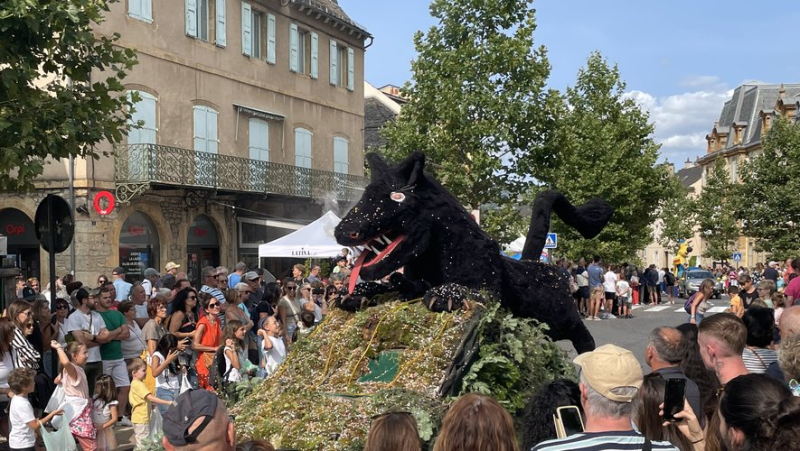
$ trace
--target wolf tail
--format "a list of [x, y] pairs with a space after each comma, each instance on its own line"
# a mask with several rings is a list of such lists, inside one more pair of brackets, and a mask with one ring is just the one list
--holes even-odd
[[547, 190], [538, 194], [534, 202], [530, 225], [521, 257], [524, 260], [538, 260], [544, 247], [547, 235], [549, 231], [551, 212], [555, 212], [566, 224], [574, 228], [585, 238], [592, 238], [598, 235], [610, 220], [614, 210], [610, 204], [598, 198], [591, 199], [584, 204], [578, 207], [571, 204], [562, 193], [552, 190]]

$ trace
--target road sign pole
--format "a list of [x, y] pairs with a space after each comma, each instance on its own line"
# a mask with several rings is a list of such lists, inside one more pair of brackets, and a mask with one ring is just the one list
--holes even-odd
[[[56, 234], [54, 204], [53, 199], [47, 199], [47, 217], [49, 252], [50, 306], [52, 314], [56, 314], [56, 298], [57, 294], [56, 277], [56, 242], [57, 238]], [[57, 353], [53, 351], [51, 354], [52, 364], [51, 368], [57, 368]], [[52, 194], [48, 194], [48, 198], [52, 196]]]

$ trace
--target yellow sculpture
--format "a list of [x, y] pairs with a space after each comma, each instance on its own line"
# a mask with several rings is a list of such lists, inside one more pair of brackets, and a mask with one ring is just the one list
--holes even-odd
[[681, 239], [679, 245], [676, 257], [673, 262], [673, 273], [677, 279], [681, 277], [688, 266], [688, 258], [689, 254], [692, 250], [690, 244], [687, 240]]

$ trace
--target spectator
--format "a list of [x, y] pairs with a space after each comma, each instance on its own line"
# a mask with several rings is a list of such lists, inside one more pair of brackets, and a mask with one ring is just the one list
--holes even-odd
[[30, 277], [27, 281], [27, 286], [31, 288], [34, 292], [36, 295], [40, 294], [41, 286], [39, 281], [38, 278], [34, 277]]
[[791, 275], [800, 274], [800, 257], [791, 260], [791, 272], [788, 285], [785, 285], [784, 293], [787, 298], [787, 305], [795, 305], [795, 301], [800, 301], [800, 277], [791, 277]]
[[[727, 291], [730, 298], [730, 312], [740, 318], [743, 316], [745, 309], [742, 298], [740, 296], [740, 288], [733, 286], [729, 286]], [[741, 292], [745, 292], [742, 289]]]
[[169, 261], [165, 266], [165, 271], [166, 275], [170, 275], [177, 279], [178, 269], [182, 266], [172, 261]]
[[796, 308], [787, 306], [782, 313], [780, 320], [780, 333], [781, 341], [793, 336], [800, 336], [800, 307]]
[[66, 321], [70, 312], [70, 304], [66, 299], [58, 298], [56, 301], [56, 313], [54, 317], [54, 327], [57, 327], [55, 339], [64, 346], [66, 346], [66, 337], [67, 333], [66, 326]]
[[281, 296], [281, 290], [279, 285], [273, 281], [264, 285], [264, 292], [262, 302], [258, 304], [257, 309], [259, 324], [266, 317], [275, 315], [275, 310], [277, 307], [278, 302]]
[[160, 273], [154, 268], [147, 268], [144, 272], [144, 278], [141, 283], [145, 290], [146, 296], [149, 300], [150, 299], [156, 296], [156, 291], [160, 286]]
[[593, 351], [582, 354], [575, 358], [575, 363], [581, 367], [580, 380], [581, 402], [586, 416], [585, 433], [577, 434], [561, 439], [547, 441], [539, 444], [532, 450], [543, 451], [570, 449], [589, 449], [594, 450], [615, 449], [641, 449], [648, 442], [651, 450], [678, 450], [668, 442], [646, 440], [644, 436], [632, 429], [631, 422], [633, 403], [643, 379], [641, 368], [631, 351], [609, 344], [598, 347]]
[[412, 414], [408, 412], [388, 412], [372, 418], [372, 423], [366, 441], [364, 451], [421, 451], [420, 440], [416, 422]]
[[178, 364], [186, 369], [188, 378], [193, 387], [197, 387], [197, 375], [194, 366], [194, 353], [192, 346], [199, 319], [199, 314], [198, 295], [194, 288], [189, 287], [182, 290], [177, 293], [172, 303], [175, 309], [174, 313], [170, 316], [168, 324], [168, 332], [176, 337], [178, 341], [183, 343], [185, 347], [180, 353], [178, 357]]
[[87, 347], [81, 343], [76, 341], [69, 344], [65, 350], [56, 342], [52, 343], [52, 347], [58, 354], [60, 363], [63, 369], [55, 381], [63, 387], [65, 395], [65, 403], [69, 405], [75, 415], [69, 423], [70, 430], [84, 450], [96, 450], [96, 433], [91, 415], [92, 408], [90, 390], [85, 369], [89, 356]]
[[553, 419], [557, 412], [557, 408], [563, 406], [575, 406], [581, 409], [580, 392], [577, 382], [567, 379], [557, 379], [542, 386], [536, 391], [527, 405], [522, 420], [521, 449], [529, 450], [542, 441], [558, 438]]
[[594, 256], [593, 260], [587, 269], [589, 278], [589, 283], [590, 291], [594, 290], [598, 286], [602, 285], [603, 274], [603, 270], [600, 264], [601, 260], [599, 256]]
[[767, 266], [764, 270], [762, 274], [762, 280], [771, 280], [777, 284], [778, 276], [778, 269], [777, 271], [778, 263], [775, 261], [770, 261]]
[[117, 397], [117, 391], [112, 376], [104, 374], [97, 379], [95, 386], [95, 394], [92, 400], [92, 416], [93, 422], [97, 431], [97, 451], [111, 451], [117, 449], [117, 443], [115, 434], [112, 428], [117, 422], [119, 418], [119, 405]]
[[[781, 371], [784, 376], [784, 382], [789, 382], [793, 380], [800, 381], [800, 336], [793, 336], [785, 339], [782, 343], [779, 355], [779, 364]], [[800, 396], [800, 386], [795, 387], [791, 387], [795, 390], [795, 396]]]
[[258, 334], [260, 339], [262, 354], [260, 365], [265, 376], [273, 374], [286, 358], [286, 348], [281, 333], [280, 327], [277, 320], [274, 316], [268, 316]]
[[727, 384], [719, 402], [719, 411], [724, 422], [720, 422], [719, 431], [728, 449], [733, 451], [744, 450], [781, 450], [796, 449], [800, 440], [800, 398], [794, 396], [786, 385], [767, 376], [752, 374], [735, 377]]
[[682, 359], [680, 365], [680, 369], [686, 376], [697, 384], [700, 394], [702, 413], [705, 418], [705, 422], [711, 419], [716, 409], [717, 403], [717, 391], [721, 387], [714, 371], [706, 368], [701, 355], [697, 341], [698, 330], [696, 325], [685, 323], [676, 327], [682, 334], [681, 346], [682, 350]]
[[332, 271], [332, 275], [339, 275], [343, 279], [351, 274], [351, 272], [347, 258], [343, 256], [338, 256], [334, 261], [336, 265]]
[[660, 301], [659, 278], [658, 271], [655, 265], [651, 264], [645, 274], [648, 293], [648, 303], [652, 305], [658, 305]]
[[220, 309], [220, 303], [218, 299], [206, 293], [201, 293], [198, 297], [205, 311], [205, 315], [198, 320], [195, 338], [192, 344], [193, 349], [198, 353], [195, 367], [198, 375], [198, 383], [201, 388], [212, 390], [208, 382], [209, 368], [211, 367], [215, 353], [220, 345], [222, 333], [218, 316]]
[[[751, 277], [751, 276], [744, 274], [739, 277], [739, 286], [740, 290], [738, 294], [742, 302], [744, 309], [747, 309], [754, 300], [759, 298], [759, 293], [756, 288]], [[731, 291], [731, 287], [728, 288], [729, 295]]]
[[223, 336], [222, 340], [224, 344], [225, 371], [224, 375], [227, 382], [237, 382], [241, 380], [247, 357], [247, 351], [244, 347], [244, 338], [247, 328], [238, 320], [231, 319], [227, 323], [223, 332]]
[[773, 339], [774, 319], [773, 310], [765, 308], [749, 308], [743, 316], [742, 320], [747, 330], [746, 343], [742, 356], [745, 366], [750, 374], [760, 374], [765, 373], [771, 364], [777, 361], [777, 354], [769, 347]]
[[[129, 295], [132, 284], [125, 281], [126, 270], [122, 267], [116, 267], [112, 272], [112, 276], [114, 279], [113, 284], [115, 288], [116, 292], [115, 301], [122, 301], [127, 300]], [[149, 296], [149, 293], [146, 294]]]
[[219, 266], [216, 268], [217, 272], [217, 286], [223, 293], [229, 288], [234, 288], [228, 285], [228, 276], [229, 272], [227, 268], [223, 266]]
[[131, 359], [141, 357], [145, 348], [145, 344], [140, 326], [135, 320], [135, 311], [134, 304], [130, 301], [124, 301], [118, 306], [118, 310], [125, 317], [130, 333], [128, 338], [122, 341], [122, 348], [123, 358], [126, 364], [126, 368]]
[[130, 291], [129, 300], [133, 302], [134, 306], [136, 322], [142, 327], [149, 321], [148, 308], [148, 304], [147, 300], [149, 299], [145, 287], [138, 283], [133, 285]]
[[634, 402], [634, 412], [633, 417], [637, 427], [641, 434], [651, 440], [658, 441], [668, 441], [682, 451], [689, 451], [694, 448], [692, 443], [678, 428], [675, 422], [668, 422], [666, 427], [663, 417], [659, 413], [659, 407], [664, 401], [666, 380], [656, 373], [652, 373], [644, 376], [639, 395]]
[[485, 395], [470, 393], [459, 398], [449, 409], [443, 420], [441, 429], [433, 447], [433, 451], [518, 451], [519, 447], [517, 442], [513, 420], [506, 410], [494, 399]]
[[574, 276], [578, 290], [575, 295], [578, 301], [578, 305], [579, 313], [584, 317], [591, 317], [588, 306], [590, 293], [589, 288], [589, 276], [586, 270], [586, 263], [584, 258], [580, 258]]
[[285, 282], [284, 289], [284, 295], [280, 300], [278, 304], [278, 317], [284, 329], [284, 339], [287, 346], [291, 345], [291, 339], [297, 326], [299, 319], [300, 312], [302, 311], [302, 306], [296, 296], [297, 284], [293, 279], [289, 279]]
[[33, 408], [28, 399], [28, 395], [33, 392], [35, 371], [28, 368], [17, 368], [11, 372], [8, 378], [10, 388], [16, 395], [11, 399], [9, 407], [9, 418], [11, 429], [8, 443], [9, 449], [14, 450], [27, 451], [35, 449], [36, 441], [36, 433], [43, 423], [48, 422], [57, 415], [61, 415], [64, 411], [56, 410], [40, 420], [35, 416]]
[[[157, 350], [153, 353], [150, 365], [153, 377], [155, 377], [156, 395], [159, 399], [170, 401], [174, 401], [178, 396], [181, 388], [180, 382], [182, 372], [178, 365], [178, 357], [180, 352], [178, 349], [178, 340], [173, 334], [166, 334], [158, 341]], [[163, 404], [156, 406], [162, 415], [166, 412], [167, 406]]]
[[218, 288], [217, 270], [214, 267], [208, 266], [203, 269], [201, 274], [202, 278], [202, 284], [200, 292], [210, 294], [219, 301], [218, 305], [219, 309], [217, 313], [222, 324], [224, 324], [224, 315], [227, 309], [226, 301], [224, 293]]
[[[245, 302], [252, 293], [252, 291], [247, 283], [240, 282], [237, 286], [226, 291], [226, 303], [231, 306], [226, 316], [228, 321], [232, 320], [236, 320], [247, 327], [252, 327], [252, 323]], [[233, 306], [237, 306], [234, 310]]]
[[150, 419], [151, 403], [162, 405], [172, 405], [172, 401], [163, 400], [151, 394], [149, 389], [143, 382], [146, 376], [146, 363], [141, 359], [133, 359], [128, 366], [128, 370], [132, 378], [130, 394], [131, 414], [131, 419], [133, 423], [134, 435], [135, 442], [137, 446], [141, 446], [144, 440], [148, 438], [150, 431]]
[[594, 287], [591, 294], [590, 299], [590, 320], [600, 320], [599, 316], [600, 308], [603, 303], [605, 299], [604, 289], [602, 284]]
[[314, 282], [322, 283], [322, 278], [321, 280], [320, 273], [321, 267], [318, 265], [313, 265], [311, 268], [309, 275], [307, 279], [309, 283], [316, 283]]
[[613, 269], [613, 266], [609, 266], [607, 271], [604, 275], [604, 280], [603, 284], [605, 295], [605, 312], [610, 315], [612, 312], [613, 307], [616, 300], [616, 292], [617, 276]]
[[167, 334], [167, 330], [165, 324], [167, 316], [165, 300], [157, 298], [151, 301], [148, 306], [148, 314], [150, 319], [142, 329], [142, 336], [145, 343], [148, 357], [151, 357], [156, 352], [158, 344], [162, 337]]
[[215, 394], [204, 390], [191, 390], [180, 395], [173, 406], [170, 406], [163, 418], [163, 429], [164, 435], [162, 443], [167, 451], [196, 450], [232, 451], [236, 450], [236, 438], [233, 424], [224, 405]]
[[96, 305], [96, 310], [100, 315], [113, 338], [100, 346], [100, 351], [102, 362], [103, 374], [112, 376], [116, 388], [119, 405], [119, 410], [123, 414], [120, 423], [125, 426], [132, 426], [129, 419], [123, 416], [127, 406], [130, 381], [127, 370], [127, 366], [124, 360], [122, 349], [122, 341], [130, 337], [130, 332], [124, 315], [118, 311], [109, 309], [114, 301], [110, 290], [104, 287], [100, 291], [99, 299]]
[[287, 280], [288, 281], [292, 280], [299, 286], [305, 283], [308, 283], [308, 280], [304, 276], [306, 269], [304, 265], [300, 264], [295, 264], [292, 268], [292, 277]]
[[55, 316], [51, 313], [48, 301], [41, 299], [34, 301], [31, 307], [31, 315], [34, 322], [34, 328], [38, 330], [42, 353], [42, 361], [45, 372], [51, 379], [55, 377], [55, 372], [52, 366], [52, 351], [50, 347], [50, 341], [56, 338], [57, 332], [55, 324]]
[[619, 318], [633, 318], [632, 311], [631, 287], [625, 279], [624, 272], [620, 272], [618, 275], [618, 281], [616, 287], [616, 292], [618, 307]]
[[228, 287], [234, 287], [242, 281], [242, 277], [245, 273], [247, 266], [245, 263], [240, 261], [235, 266], [234, 270], [227, 278], [227, 283]]
[[675, 291], [676, 287], [675, 284], [676, 280], [674, 274], [667, 269], [668, 268], [663, 268], [664, 276], [664, 284], [668, 298], [668, 302], [670, 305], [674, 304], [673, 296], [677, 296]]
[[766, 304], [767, 308], [774, 309], [774, 306], [772, 300], [772, 296], [776, 291], [776, 287], [775, 283], [770, 280], [762, 280], [758, 285], [756, 289], [757, 294], [757, 298]]
[[706, 279], [701, 282], [697, 292], [690, 296], [686, 303], [689, 304], [687, 311], [689, 315], [688, 322], [699, 325], [703, 319], [705, 313], [711, 306], [708, 300], [712, 297], [714, 286], [714, 281], [711, 279]]
[[682, 335], [678, 329], [666, 326], [662, 326], [654, 329], [650, 334], [645, 351], [645, 362], [651, 368], [651, 373], [665, 379], [682, 379], [686, 381], [685, 390], [685, 397], [703, 427], [705, 423], [699, 389], [696, 383], [685, 375], [680, 368], [680, 364], [683, 358]]
[[9, 394], [8, 376], [14, 368], [11, 343], [14, 337], [15, 328], [11, 321], [5, 317], [0, 317], [0, 435], [6, 438], [8, 437], [8, 423], [7, 410], [9, 401], [8, 392]]
[[[67, 330], [77, 342], [84, 345], [88, 352], [88, 359], [85, 365], [89, 397], [93, 396], [94, 385], [96, 380], [103, 372], [103, 365], [100, 350], [101, 345], [117, 337], [110, 334], [102, 316], [95, 310], [98, 292], [94, 289], [91, 293], [82, 288], [77, 294], [77, 299], [81, 306], [67, 318]], [[118, 328], [115, 333], [118, 334], [122, 333], [122, 329]]]

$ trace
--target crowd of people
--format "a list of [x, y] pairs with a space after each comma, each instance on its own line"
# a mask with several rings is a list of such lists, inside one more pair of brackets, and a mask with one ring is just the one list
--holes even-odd
[[[223, 267], [203, 267], [196, 287], [173, 261], [167, 264], [164, 273], [148, 267], [141, 282], [129, 283], [121, 266], [87, 284], [64, 277], [52, 294], [41, 293], [36, 279], [23, 281], [18, 300], [10, 304], [0, 321], [0, 430], [13, 450], [40, 450], [36, 431], [68, 412], [68, 428], [83, 450], [117, 449], [115, 427], [132, 426], [137, 444], [150, 437], [149, 425], [153, 407], [163, 416], [163, 444], [166, 449], [273, 449], [268, 442], [236, 443], [232, 420], [218, 392], [227, 385], [251, 378], [264, 378], [277, 371], [294, 342], [303, 339], [328, 313], [336, 297], [346, 293], [351, 261], [343, 252], [327, 276], [319, 266], [294, 265], [289, 276], [273, 281], [266, 272], [239, 263], [230, 271]], [[737, 272], [735, 279], [726, 275], [731, 299], [730, 312], [704, 317], [700, 306], [711, 294], [705, 280], [688, 304], [688, 321], [677, 328], [664, 326], [652, 330], [642, 355], [650, 370], [646, 376], [632, 351], [606, 344], [574, 359], [580, 370], [579, 381], [559, 380], [543, 384], [530, 401], [518, 426], [503, 406], [489, 396], [472, 393], [456, 399], [442, 421], [433, 449], [439, 451], [603, 449], [700, 450], [758, 450], [782, 446], [792, 450], [800, 440], [800, 306], [792, 306], [800, 294], [800, 257], [775, 277], [787, 277], [780, 290], [768, 270]], [[672, 285], [657, 268], [603, 267], [598, 257], [590, 264], [557, 262], [573, 280], [577, 308], [590, 320], [604, 314], [630, 318], [633, 302], [658, 303]], [[391, 410], [373, 418], [365, 450], [420, 450], [421, 444], [415, 418], [410, 413]], [[684, 380], [685, 406], [669, 421], [664, 419], [663, 404], [668, 379]], [[560, 406], [579, 409], [583, 431], [565, 436]], [[45, 413], [49, 400], [59, 390], [64, 402]]]

